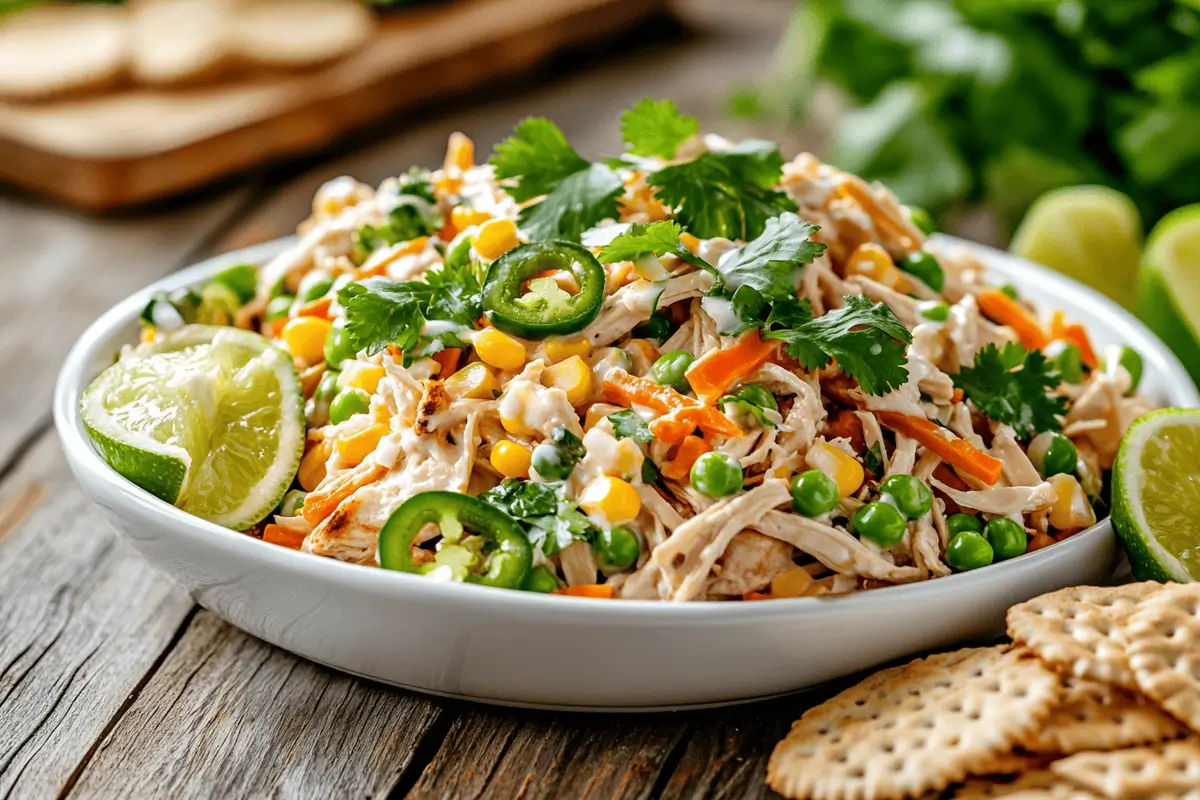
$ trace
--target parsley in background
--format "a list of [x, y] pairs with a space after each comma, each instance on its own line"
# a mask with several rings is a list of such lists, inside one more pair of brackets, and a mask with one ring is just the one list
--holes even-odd
[[1061, 430], [1061, 415], [1066, 414], [1067, 398], [1049, 394], [1061, 381], [1040, 350], [1027, 351], [1019, 344], [1009, 343], [1001, 350], [991, 343], [976, 353], [973, 366], [963, 368], [952, 377], [954, 383], [978, 409], [992, 419], [1010, 425], [1019, 437], [1029, 438], [1043, 431]]

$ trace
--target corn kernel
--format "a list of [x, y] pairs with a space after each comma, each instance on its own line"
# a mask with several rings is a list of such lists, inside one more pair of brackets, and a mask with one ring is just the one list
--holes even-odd
[[386, 373], [382, 366], [372, 364], [358, 368], [355, 373], [350, 383], [351, 387], [362, 389], [370, 394], [374, 394], [380, 382]]
[[771, 582], [770, 589], [772, 596], [779, 598], [788, 597], [803, 597], [813, 589], [814, 580], [810, 573], [802, 567], [797, 566], [774, 577]]
[[643, 454], [639, 446], [630, 439], [618, 440], [616, 452], [609, 472], [612, 476], [626, 478], [640, 474], [644, 458]]
[[598, 424], [602, 420], [618, 412], [624, 410], [619, 406], [603, 403], [595, 403], [588, 407], [585, 417], [584, 429], [586, 431], [590, 430]]
[[851, 256], [847, 265], [847, 277], [860, 275], [894, 289], [905, 288], [907, 282], [889, 254], [879, 245], [872, 243], [864, 243], [857, 248]]
[[473, 167], [474, 155], [474, 145], [472, 140], [460, 132], [454, 132], [449, 136], [447, 151], [444, 162], [444, 168], [446, 172], [450, 172], [454, 169], [465, 171]]
[[494, 375], [483, 362], [473, 362], [454, 373], [444, 381], [444, 386], [449, 393], [457, 399], [465, 398], [478, 399], [492, 399], [499, 385]]
[[490, 456], [490, 463], [502, 476], [510, 478], [527, 478], [531, 464], [532, 452], [529, 448], [519, 443], [508, 441], [500, 441], [493, 447]]
[[550, 339], [545, 344], [545, 351], [547, 359], [553, 363], [559, 362], [574, 356], [586, 358], [590, 355], [592, 349], [589, 341], [581, 336], [568, 339]]
[[636, 518], [640, 512], [642, 503], [638, 492], [631, 484], [619, 478], [605, 476], [593, 480], [584, 490], [580, 497], [580, 506], [586, 513], [603, 517], [608, 522], [614, 524], [626, 523]]
[[493, 328], [488, 328], [478, 334], [473, 343], [477, 354], [482, 361], [491, 366], [504, 371], [515, 371], [520, 369], [524, 366], [526, 358], [526, 351], [524, 345], [516, 339]]
[[824, 442], [817, 442], [807, 453], [805, 460], [808, 465], [825, 473], [834, 480], [838, 487], [840, 495], [844, 497], [852, 495], [863, 484], [864, 472], [862, 465], [855, 459], [836, 447]]
[[508, 390], [501, 400], [499, 410], [502, 425], [507, 432], [516, 436], [531, 437], [538, 432], [526, 424], [524, 416], [526, 408], [531, 401], [530, 390], [527, 384], [520, 384]]
[[480, 257], [489, 260], [497, 258], [519, 245], [516, 227], [512, 220], [505, 218], [497, 218], [486, 222], [480, 227], [474, 238], [473, 247]]
[[485, 212], [476, 210], [465, 206], [460, 205], [453, 208], [450, 215], [452, 224], [457, 231], [463, 231], [474, 225], [482, 225], [491, 219], [491, 215]]
[[1096, 520], [1094, 511], [1079, 481], [1073, 476], [1061, 473], [1052, 476], [1049, 480], [1055, 492], [1056, 499], [1050, 510], [1049, 522], [1052, 527], [1060, 531], [1072, 531], [1091, 526]]
[[154, 343], [156, 336], [156, 327], [149, 325], [141, 327], [139, 338], [140, 342], [145, 343]]
[[381, 424], [375, 424], [355, 434], [337, 440], [337, 451], [346, 465], [352, 467], [357, 466], [369, 455], [373, 452], [380, 441], [389, 431], [388, 426]]
[[590, 398], [592, 391], [592, 373], [590, 368], [580, 356], [575, 355], [565, 360], [547, 367], [542, 374], [542, 380], [545, 385], [561, 389], [566, 393], [569, 402], [574, 406], [581, 405]]
[[306, 317], [295, 317], [286, 324], [281, 333], [281, 337], [294, 357], [306, 364], [314, 364], [323, 360], [325, 340], [333, 325], [328, 320], [318, 317]]
[[693, 254], [697, 254], [701, 243], [697, 237], [689, 233], [685, 232], [680, 234], [679, 240], [687, 250]]
[[324, 479], [326, 475], [326, 463], [330, 453], [329, 442], [323, 440], [310, 447], [304, 455], [299, 466], [297, 478], [302, 488], [307, 492], [312, 492]]

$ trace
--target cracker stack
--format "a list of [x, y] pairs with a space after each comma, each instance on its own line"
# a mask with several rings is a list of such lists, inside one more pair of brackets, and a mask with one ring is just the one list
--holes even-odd
[[1200, 800], [1200, 585], [1146, 583], [1111, 588], [1075, 587], [1035, 598], [1008, 611], [1008, 630], [1014, 645], [944, 653], [880, 672], [806, 713], [775, 749], [768, 766], [768, 782], [777, 792], [796, 800], [899, 800], [903, 798], [1003, 798], [1030, 800]]

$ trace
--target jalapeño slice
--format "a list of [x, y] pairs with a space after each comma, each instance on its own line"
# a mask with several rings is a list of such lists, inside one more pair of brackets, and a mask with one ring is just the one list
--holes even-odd
[[[598, 316], [603, 301], [606, 275], [602, 266], [589, 250], [575, 243], [555, 240], [522, 245], [507, 252], [490, 266], [483, 288], [483, 304], [486, 318], [501, 331], [528, 339], [543, 339], [550, 336], [571, 334], [582, 330]], [[552, 277], [538, 277], [544, 273], [566, 269], [573, 277], [579, 292], [572, 294], [562, 289]]]

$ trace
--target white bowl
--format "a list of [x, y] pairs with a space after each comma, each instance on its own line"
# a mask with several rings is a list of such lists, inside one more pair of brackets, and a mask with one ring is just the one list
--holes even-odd
[[[135, 341], [139, 313], [152, 292], [190, 286], [232, 263], [262, 263], [287, 245], [282, 241], [215, 258], [162, 280], [117, 305], [86, 330], [62, 367], [54, 401], [54, 417], [71, 470], [114, 527], [159, 571], [216, 614], [258, 637], [300, 655], [341, 670], [418, 691], [513, 705], [600, 710], [660, 709], [739, 702], [796, 690], [906, 655], [998, 635], [1010, 605], [1063, 586], [1104, 581], [1111, 573], [1119, 554], [1108, 519], [1060, 544], [975, 572], [831, 599], [796, 599], [751, 603], [666, 603], [580, 599], [433, 582], [413, 575], [355, 566], [270, 545], [191, 516], [149, 495], [112, 471], [93, 450], [77, 413], [82, 390], [124, 344]], [[972, 245], [994, 273], [1046, 307], [1058, 308], [1087, 325], [1098, 346], [1125, 342], [1138, 350], [1146, 363], [1142, 389], [1162, 405], [1196, 406], [1200, 398], [1184, 369], [1167, 348], [1131, 315], [1097, 293], [1048, 270], [994, 250]]]

